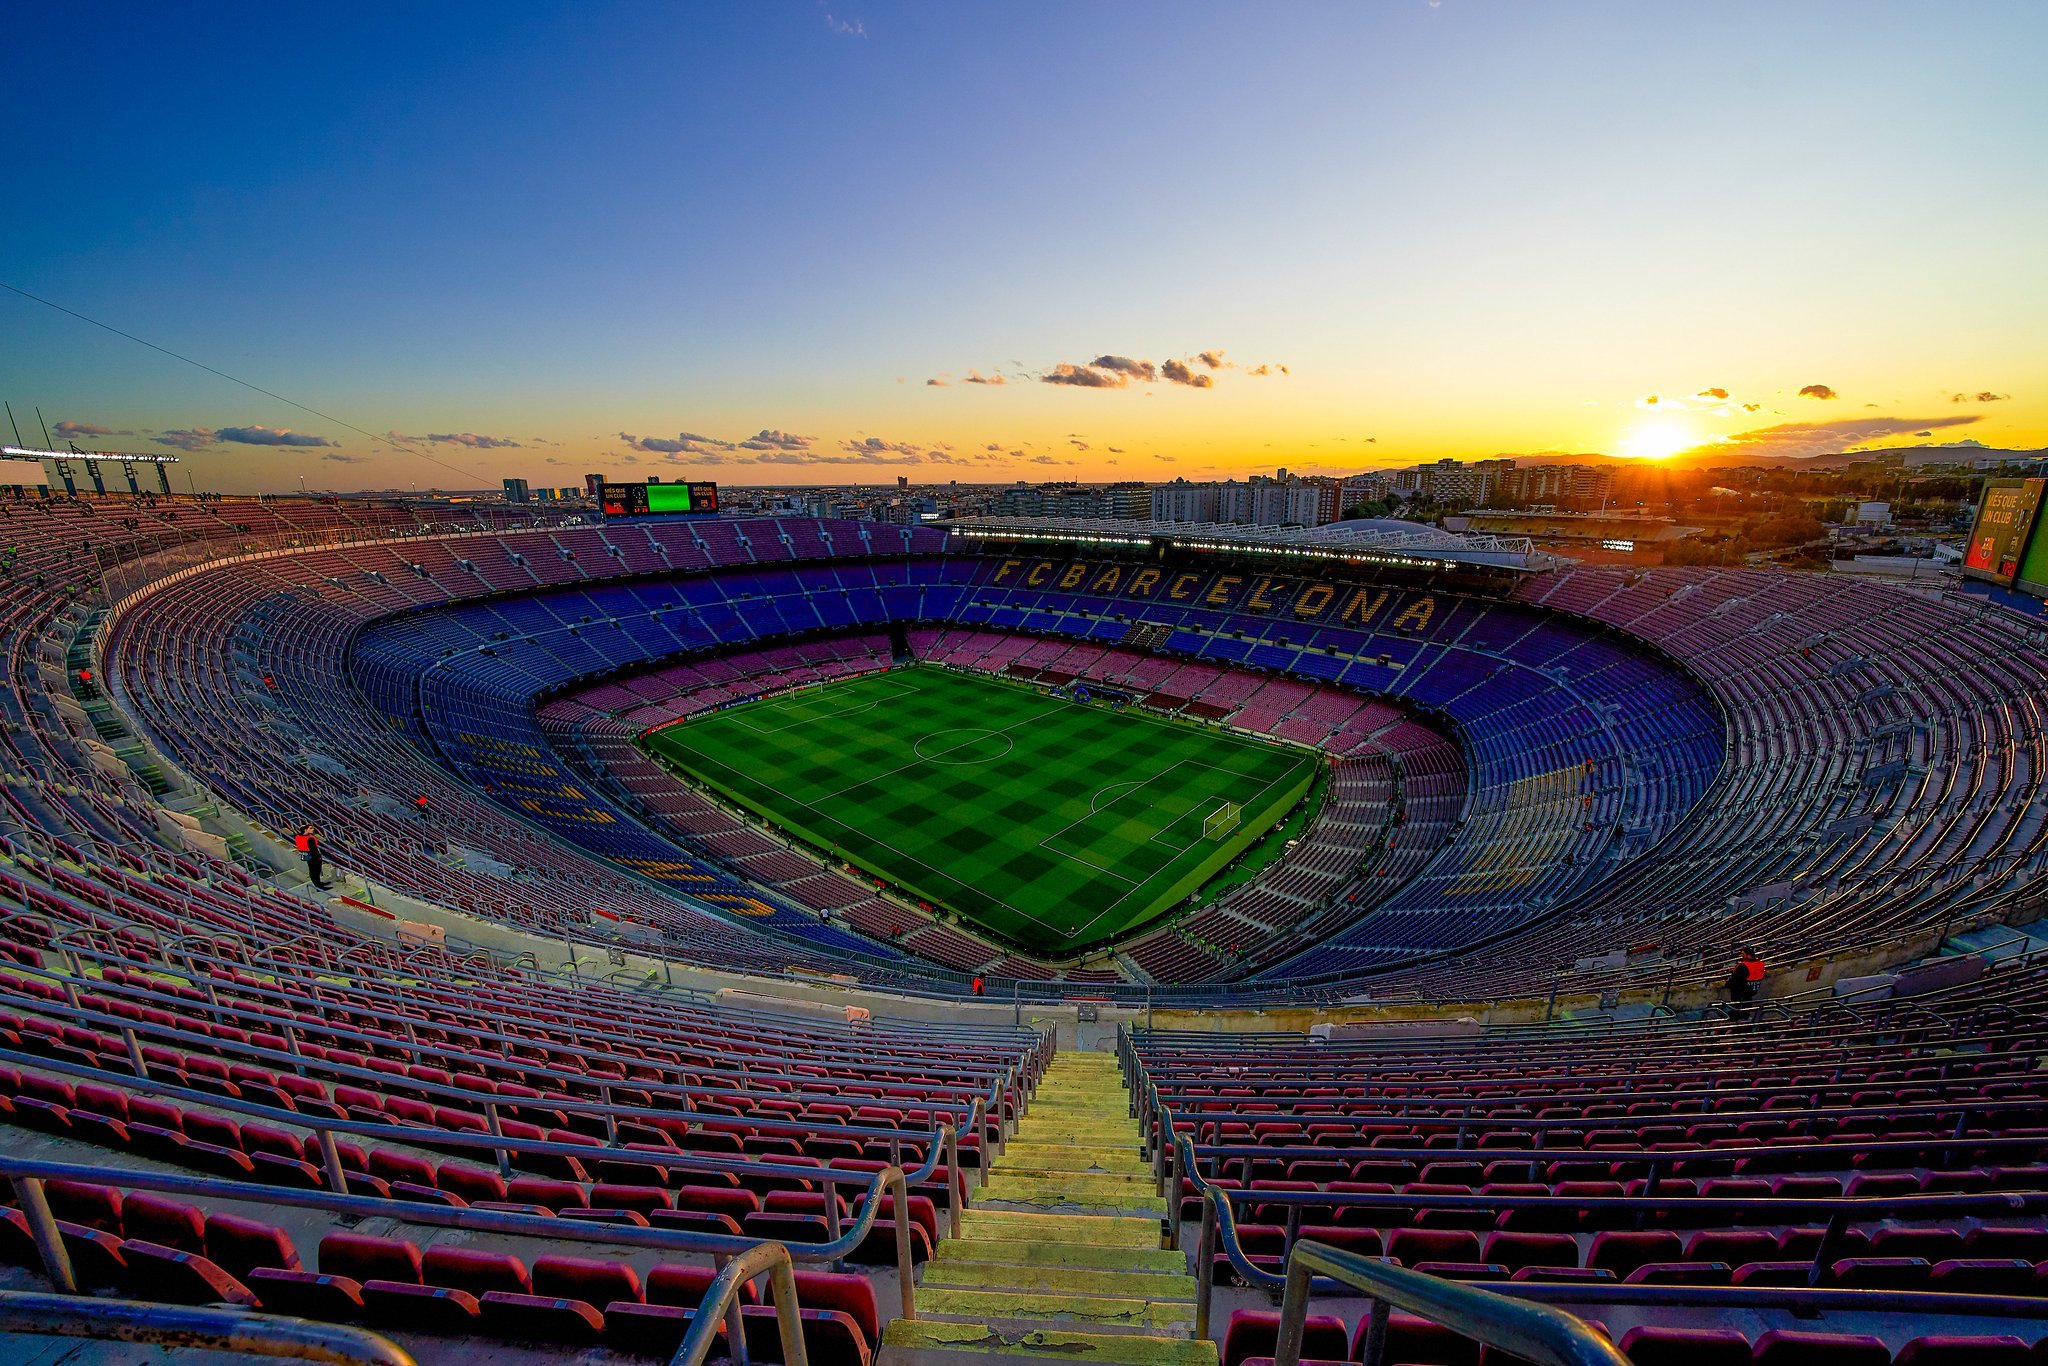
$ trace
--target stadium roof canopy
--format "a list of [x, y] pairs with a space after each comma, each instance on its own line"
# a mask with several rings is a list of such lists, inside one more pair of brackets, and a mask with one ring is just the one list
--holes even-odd
[[1478, 534], [1462, 535], [1420, 524], [1388, 519], [1359, 519], [1314, 527], [1268, 526], [1095, 518], [1029, 517], [960, 517], [937, 523], [956, 534], [987, 540], [1055, 542], [1084, 546], [1148, 547], [1163, 541], [1184, 550], [1270, 555], [1283, 559], [1371, 564], [1410, 569], [1475, 568], [1530, 572], [1553, 569], [1566, 561], [1535, 548], [1530, 538]]

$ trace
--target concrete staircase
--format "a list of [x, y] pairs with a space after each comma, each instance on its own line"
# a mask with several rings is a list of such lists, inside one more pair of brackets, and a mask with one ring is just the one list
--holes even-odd
[[878, 1366], [969, 1366], [993, 1357], [1087, 1361], [1112, 1366], [1217, 1366], [1215, 1344], [1193, 1340], [1195, 1284], [1184, 1253], [1160, 1247], [1165, 1206], [1141, 1150], [1139, 1132], [1113, 1054], [1061, 1053], [1050, 1065], [1015, 1133], [963, 1217], [961, 1238], [943, 1240], [921, 1272], [916, 1321], [897, 1320], [886, 1327]]

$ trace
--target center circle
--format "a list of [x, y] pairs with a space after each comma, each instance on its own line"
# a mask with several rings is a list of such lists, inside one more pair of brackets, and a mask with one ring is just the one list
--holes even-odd
[[1015, 747], [1012, 738], [998, 731], [978, 728], [957, 728], [938, 731], [920, 738], [914, 745], [914, 752], [919, 759], [938, 764], [961, 765], [986, 763], [1003, 758]]

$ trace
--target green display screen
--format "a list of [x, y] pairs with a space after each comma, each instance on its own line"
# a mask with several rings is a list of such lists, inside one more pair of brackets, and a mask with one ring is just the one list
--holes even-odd
[[647, 489], [648, 512], [653, 513], [687, 513], [693, 511], [691, 486], [687, 484], [648, 484]]

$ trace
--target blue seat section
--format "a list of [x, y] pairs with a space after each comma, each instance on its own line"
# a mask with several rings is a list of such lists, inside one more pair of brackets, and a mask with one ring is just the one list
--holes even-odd
[[[1235, 668], [1229, 693], [1185, 697], [1191, 714], [1267, 729], [1245, 691], [1261, 673], [1333, 680], [1407, 703], [1458, 736], [1467, 758], [1463, 820], [1418, 874], [1363, 918], [1261, 974], [1276, 977], [1357, 969], [1466, 945], [1523, 927], [1664, 835], [1698, 800], [1721, 765], [1721, 718], [1701, 687], [1680, 669], [1583, 621], [1514, 602], [1353, 584], [1316, 586], [1310, 581], [1176, 571], [1180, 596], [1107, 592], [1133, 570], [1074, 563], [1043, 574], [1017, 573], [1019, 561], [942, 556], [766, 562], [763, 523], [699, 525], [707, 555], [730, 567], [668, 579], [577, 586], [459, 603], [368, 626], [355, 645], [352, 666], [369, 697], [482, 791], [586, 849], [714, 905], [820, 942], [870, 947], [657, 834], [554, 762], [533, 702], [590, 676], [698, 653], [744, 649], [795, 634], [897, 623], [969, 625], [1110, 642], [1145, 629], [1151, 652]], [[893, 546], [901, 529], [869, 527]]]

